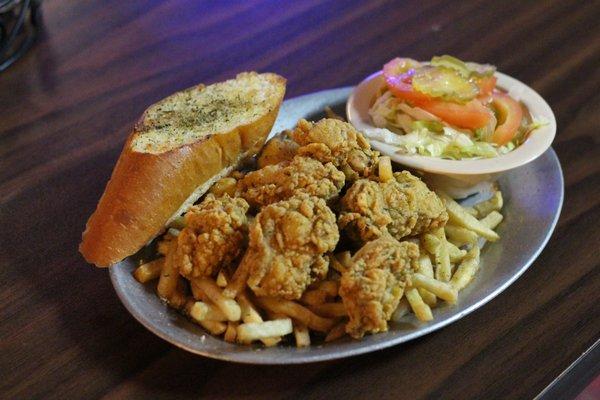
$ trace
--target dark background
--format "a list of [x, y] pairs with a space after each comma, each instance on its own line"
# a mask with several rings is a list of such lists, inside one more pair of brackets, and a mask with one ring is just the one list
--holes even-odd
[[[0, 76], [0, 398], [179, 398], [194, 394], [217, 398], [525, 398], [533, 398], [600, 337], [599, 277], [600, 169], [598, 140], [600, 123], [600, 1], [344, 1], [288, 1], [207, 2], [191, 1], [80, 1], [56, 0], [43, 3], [45, 32], [28, 54]], [[540, 257], [519, 280], [486, 306], [440, 331], [392, 349], [337, 362], [285, 367], [244, 366], [219, 362], [185, 353], [149, 333], [126, 312], [111, 287], [107, 271], [88, 266], [76, 251], [82, 231], [101, 194], [129, 130], [144, 108], [173, 92], [201, 82], [209, 83], [231, 77], [243, 70], [274, 71], [288, 78], [288, 98], [317, 90], [355, 84], [398, 54], [424, 60], [445, 52], [472, 61], [487, 62], [533, 87], [550, 103], [559, 123], [554, 145], [564, 169], [566, 193], [564, 209], [555, 234]], [[581, 378], [571, 391], [586, 383]]]

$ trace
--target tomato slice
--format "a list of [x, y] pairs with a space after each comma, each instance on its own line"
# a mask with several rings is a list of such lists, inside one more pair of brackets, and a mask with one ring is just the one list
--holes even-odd
[[394, 76], [386, 76], [386, 82], [390, 91], [398, 98], [409, 102], [440, 118], [450, 124], [461, 128], [470, 129], [475, 129], [483, 127], [487, 125], [491, 117], [491, 111], [486, 107], [477, 99], [472, 100], [464, 104], [455, 103], [447, 101], [436, 99], [415, 90], [412, 85], [412, 75], [410, 70], [406, 73]]
[[474, 99], [464, 104], [461, 104], [437, 100], [433, 100], [427, 103], [418, 106], [435, 115], [450, 124], [461, 128], [470, 129], [476, 129], [486, 126], [490, 120], [491, 116], [491, 111], [487, 108], [478, 100]]
[[494, 92], [492, 95], [492, 105], [496, 109], [498, 116], [498, 125], [491, 138], [493, 142], [499, 145], [504, 145], [513, 139], [517, 133], [522, 121], [523, 115], [523, 110], [519, 102], [518, 102], [506, 94], [501, 92]]
[[386, 82], [390, 90], [397, 98], [411, 102], [415, 104], [420, 104], [434, 100], [429, 96], [419, 92], [413, 89], [409, 74], [403, 74], [398, 76], [390, 76], [386, 77]]
[[383, 67], [383, 72], [386, 77], [402, 75], [411, 69], [417, 68], [422, 64], [417, 61], [409, 58], [397, 58], [399, 57], [393, 59], [387, 63]]
[[478, 97], [485, 98], [491, 96], [496, 86], [497, 78], [494, 76], [490, 76], [488, 77], [484, 77], [477, 79], [477, 84], [479, 88], [480, 93]]

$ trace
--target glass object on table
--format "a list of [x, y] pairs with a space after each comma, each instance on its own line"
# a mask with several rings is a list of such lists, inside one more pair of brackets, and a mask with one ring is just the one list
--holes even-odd
[[24, 55], [34, 42], [41, 25], [41, 0], [0, 0], [0, 73], [7, 68]]

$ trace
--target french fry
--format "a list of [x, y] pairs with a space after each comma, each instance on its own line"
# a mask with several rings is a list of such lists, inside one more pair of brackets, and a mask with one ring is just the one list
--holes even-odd
[[503, 219], [503, 215], [501, 214], [497, 211], [492, 211], [484, 218], [479, 221], [480, 223], [490, 229], [494, 229], [501, 223]]
[[256, 302], [263, 308], [272, 312], [284, 314], [305, 325], [310, 329], [321, 332], [327, 332], [332, 328], [336, 320], [320, 317], [305, 307], [299, 304], [289, 300], [280, 299], [268, 297], [261, 297], [256, 299]]
[[[259, 323], [264, 321], [256, 309], [253, 305], [244, 290], [238, 296], [237, 300], [238, 300], [242, 313], [241, 318], [244, 323]], [[261, 340], [266, 346], [270, 347], [275, 345], [282, 339], [278, 338], [266, 338]]]
[[332, 318], [345, 317], [348, 315], [343, 303], [339, 302], [335, 303], [329, 303], [317, 304], [309, 306], [310, 310], [319, 315]]
[[188, 298], [190, 299], [187, 299], [184, 306], [182, 310], [184, 314], [189, 316], [190, 315], [190, 311], [192, 307], [195, 303], [196, 301], [192, 300], [194, 299]]
[[168, 300], [176, 289], [179, 277], [179, 275], [173, 262], [173, 256], [175, 251], [176, 245], [176, 241], [170, 241], [169, 246], [168, 252], [165, 258], [164, 266], [162, 268], [157, 287], [157, 292], [159, 296], [163, 299]]
[[352, 264], [352, 257], [349, 251], [343, 251], [345, 252], [341, 252], [336, 255], [337, 260], [343, 265], [345, 270], [346, 270], [350, 268]]
[[245, 286], [249, 276], [249, 267], [247, 263], [245, 263], [243, 259], [234, 273], [230, 280], [228, 284], [223, 291], [223, 295], [232, 299], [236, 298], [239, 293], [243, 290]]
[[233, 343], [236, 341], [237, 333], [238, 322], [230, 322], [232, 321], [228, 322], [226, 330], [225, 329], [224, 339], [226, 342]]
[[405, 315], [410, 311], [410, 306], [406, 298], [407, 297], [402, 297], [396, 309], [392, 315], [391, 320], [397, 322]]
[[307, 305], [316, 305], [325, 303], [327, 300], [327, 294], [325, 291], [318, 289], [312, 290], [307, 290], [302, 296], [300, 300], [303, 303]]
[[[466, 253], [465, 251], [461, 250], [446, 240], [442, 240], [433, 234], [428, 233], [421, 236], [421, 242], [422, 246], [428, 253], [432, 255], [436, 265], [436, 278], [441, 279], [440, 276], [447, 276], [448, 280], [450, 279], [451, 269], [452, 271], [450, 262], [455, 262], [460, 260]], [[441, 274], [447, 274], [445, 275], [439, 275]]]
[[419, 273], [414, 273], [411, 277], [411, 282], [413, 287], [418, 288], [423, 288], [434, 294], [438, 297], [446, 301], [451, 304], [456, 302], [457, 298], [457, 290], [453, 286], [448, 283], [444, 282], [431, 278]]
[[[433, 256], [435, 257], [438, 251], [438, 246], [441, 246], [441, 241], [437, 237], [432, 234], [426, 234], [422, 235], [421, 239], [422, 239], [421, 243], [424, 249]], [[461, 260], [467, 252], [460, 249], [451, 243], [446, 240], [445, 244], [448, 249], [448, 254], [451, 262], [456, 262]]]
[[237, 326], [237, 341], [241, 343], [251, 343], [252, 341], [279, 336], [283, 336], [293, 332], [292, 320], [289, 318], [281, 319], [256, 323], [244, 323]]
[[210, 333], [213, 335], [218, 336], [225, 332], [228, 326], [224, 323], [219, 321], [203, 320], [197, 321], [199, 320], [194, 320], [204, 328]]
[[268, 310], [266, 310], [267, 319], [269, 320], [273, 320], [282, 319], [288, 318], [288, 316], [282, 313], [273, 312]]
[[458, 267], [452, 278], [450, 284], [457, 290], [461, 290], [465, 288], [471, 281], [479, 268], [480, 260], [480, 250], [478, 246], [474, 246], [467, 254], [461, 263]]
[[211, 193], [218, 197], [225, 195], [223, 194], [229, 194], [227, 195], [232, 196], [235, 194], [237, 182], [235, 178], [229, 177], [224, 177], [215, 182], [209, 189], [209, 193]]
[[136, 268], [133, 275], [137, 281], [141, 283], [145, 283], [156, 279], [160, 277], [161, 271], [164, 265], [165, 259], [164, 257], [143, 264]]
[[196, 285], [211, 301], [214, 304], [223, 312], [229, 321], [239, 321], [241, 317], [241, 309], [237, 302], [233, 299], [223, 296], [221, 289], [217, 286], [215, 282], [208, 278], [204, 278], [192, 279], [192, 286]]
[[435, 307], [437, 304], [437, 297], [432, 293], [424, 289], [420, 288], [418, 290], [420, 295], [424, 302], [430, 306], [431, 307]]
[[330, 280], [320, 282], [312, 289], [307, 290], [302, 296], [301, 300], [304, 304], [311, 305], [315, 305], [325, 303], [328, 298], [333, 298], [338, 295], [339, 283], [336, 281]]
[[224, 288], [227, 286], [228, 280], [223, 270], [220, 270], [217, 276], [216, 283], [220, 288]]
[[450, 260], [451, 263], [455, 263], [461, 261], [466, 254], [466, 250], [459, 249], [457, 246], [449, 242], [446, 242], [446, 246], [448, 249], [449, 256]]
[[166, 234], [163, 238], [163, 239], [158, 242], [157, 247], [157, 252], [162, 255], [165, 256], [168, 254], [170, 246], [174, 237], [168, 234]]
[[482, 218], [489, 214], [493, 211], [498, 211], [502, 209], [503, 205], [503, 199], [501, 191], [495, 191], [492, 197], [487, 200], [474, 205], [473, 207], [477, 212], [477, 217]]
[[172, 307], [176, 309], [180, 309], [184, 308], [187, 301], [188, 300], [185, 294], [185, 280], [181, 277], [177, 277], [177, 283], [175, 289], [167, 299], [167, 303]]
[[421, 253], [421, 254], [418, 261], [418, 272], [423, 274], [427, 276], [433, 277], [434, 276], [433, 267], [430, 257], [426, 254]]
[[409, 287], [405, 292], [406, 299], [407, 299], [409, 304], [415, 315], [420, 321], [429, 321], [433, 319], [433, 316], [430, 307], [425, 303], [423, 301], [417, 289], [413, 287]]
[[208, 303], [211, 301], [201, 289], [196, 285], [195, 285], [191, 282], [190, 281], [190, 286], [192, 294], [192, 296], [195, 300], [202, 301], [206, 303]]
[[463, 207], [463, 210], [469, 214], [477, 218], [478, 216], [478, 211], [473, 207], [472, 207], [467, 206]]
[[440, 245], [440, 240], [434, 235], [430, 233], [426, 233], [426, 234], [421, 235], [421, 244], [426, 251], [433, 256], [435, 256], [437, 249]]
[[329, 331], [324, 340], [326, 342], [330, 342], [338, 339], [342, 337], [346, 334], [345, 328], [347, 321], [342, 321], [336, 325]]
[[243, 322], [247, 323], [254, 322], [263, 322], [262, 318], [253, 305], [250, 301], [246, 294], [243, 292], [239, 294], [237, 299], [239, 303], [242, 313], [241, 317]]
[[[418, 272], [419, 272], [426, 276], [433, 278], [434, 275], [433, 268], [430, 257], [426, 254], [421, 254], [418, 264], [419, 266]], [[421, 288], [419, 292], [424, 302], [431, 307], [435, 306], [437, 302], [436, 296], [432, 293], [426, 290]]]
[[169, 228], [173, 228], [180, 231], [184, 229], [186, 225], [185, 222], [185, 217], [182, 215], [172, 220], [168, 225]]
[[304, 325], [300, 324], [294, 324], [294, 335], [296, 343], [296, 347], [300, 348], [301, 347], [306, 347], [310, 346], [311, 342], [310, 336], [308, 328]]
[[220, 309], [213, 305], [202, 302], [195, 302], [190, 308], [188, 312], [191, 317], [198, 321], [203, 320], [222, 321], [226, 321], [228, 320], [224, 313]]
[[386, 182], [392, 179], [394, 179], [393, 174], [392, 166], [391, 164], [391, 160], [389, 156], [383, 156], [379, 158], [378, 170], [379, 180], [382, 182]]
[[168, 228], [167, 233], [174, 237], [178, 237], [181, 232], [180, 230], [173, 228]]
[[341, 274], [348, 269], [334, 256], [331, 256], [330, 259], [330, 264], [332, 268]]
[[336, 119], [346, 122], [345, 118], [335, 112], [331, 107], [327, 106], [324, 109], [325, 114], [327, 118]]
[[477, 243], [478, 237], [476, 233], [472, 231], [462, 227], [448, 224], [444, 228], [448, 239], [457, 246], [461, 246], [469, 244], [473, 244]]
[[446, 282], [450, 280], [451, 276], [451, 270], [450, 259], [448, 249], [448, 245], [443, 228], [439, 228], [434, 231], [434, 235], [438, 238], [439, 244], [437, 248], [434, 256], [436, 267], [435, 271], [435, 275], [436, 279]]
[[464, 227], [475, 232], [479, 235], [492, 242], [498, 240], [499, 236], [495, 232], [468, 213], [456, 202], [446, 194], [442, 192], [438, 192], [438, 194], [444, 201], [449, 217], [449, 222], [452, 224]]
[[318, 290], [322, 290], [326, 293], [328, 297], [335, 297], [338, 295], [339, 287], [339, 281], [331, 280], [323, 280], [325, 281], [318, 282], [315, 286]]
[[282, 337], [270, 337], [272, 338], [268, 338], [260, 339], [260, 341], [267, 347], [273, 347], [280, 343], [282, 339], [280, 338]]

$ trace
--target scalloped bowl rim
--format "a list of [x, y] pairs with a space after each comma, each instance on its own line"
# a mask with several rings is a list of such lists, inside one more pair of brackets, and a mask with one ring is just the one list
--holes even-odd
[[[527, 140], [518, 147], [508, 153], [493, 158], [481, 159], [451, 160], [419, 155], [409, 155], [397, 153], [398, 147], [371, 139], [372, 146], [382, 153], [389, 156], [395, 161], [406, 166], [429, 172], [446, 175], [475, 175], [500, 173], [526, 164], [534, 160], [544, 153], [550, 146], [556, 134], [556, 119], [549, 105], [536, 91], [518, 80], [500, 72], [495, 72], [498, 82], [498, 86], [512, 93], [518, 93], [521, 101], [527, 107], [534, 118], [544, 118], [548, 123], [532, 132]], [[376, 127], [372, 125], [368, 112], [370, 101], [375, 93], [382, 83], [382, 72], [378, 71], [365, 79], [355, 87], [347, 102], [347, 113], [349, 122], [368, 137], [368, 130]]]

